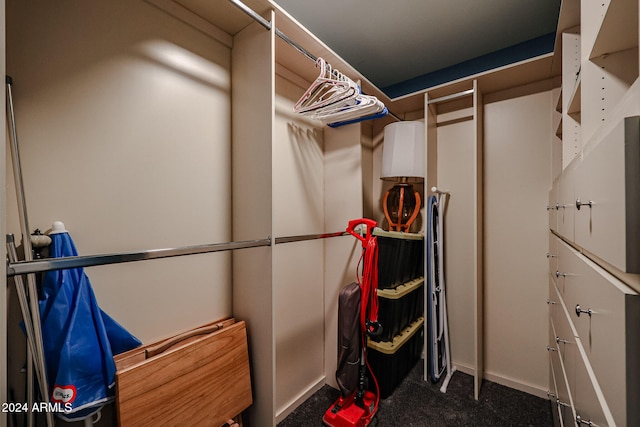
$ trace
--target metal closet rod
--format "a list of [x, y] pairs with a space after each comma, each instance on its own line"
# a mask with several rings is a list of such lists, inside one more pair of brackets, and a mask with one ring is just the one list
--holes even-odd
[[326, 233], [314, 234], [302, 235], [286, 237], [279, 237], [275, 238], [275, 244], [287, 243], [303, 241], [309, 240], [322, 239], [335, 237], [346, 236], [350, 234], [344, 231], [340, 231], [342, 232]]
[[[265, 19], [249, 7], [239, 0], [228, 0], [234, 5], [244, 12], [260, 24], [267, 30], [271, 30], [272, 26], [271, 22]], [[293, 47], [309, 59], [315, 63], [318, 58], [285, 34], [276, 27], [274, 31], [277, 36]], [[403, 120], [389, 110], [389, 115], [399, 121], [403, 121]], [[331, 72], [337, 76], [335, 70]]]
[[[161, 249], [155, 249], [142, 251], [55, 258], [26, 261], [7, 262], [7, 277], [12, 276], [75, 268], [80, 268], [164, 258], [200, 254], [258, 247], [271, 246], [272, 238], [269, 237], [265, 239], [200, 245]], [[273, 238], [274, 243], [278, 244], [344, 236], [350, 234], [342, 232], [313, 234]], [[7, 241], [15, 239], [12, 233], [7, 236]]]
[[[272, 27], [272, 23], [261, 16], [245, 4], [238, 0], [228, 0], [233, 4], [264, 27], [264, 28], [270, 31]], [[306, 49], [296, 42], [290, 38], [276, 27], [275, 30], [275, 34], [280, 38], [293, 47], [308, 58], [315, 63], [318, 58], [312, 54]]]
[[[199, 254], [266, 246], [271, 246], [271, 237], [265, 239], [257, 240], [189, 246], [174, 248], [148, 250], [144, 251], [94, 255], [58, 258], [12, 262], [7, 263], [7, 276], [11, 276], [34, 273], [66, 269], [96, 266], [154, 259]], [[6, 238], [13, 238], [11, 234]]]
[[444, 96], [439, 98], [435, 98], [428, 101], [428, 104], [433, 104], [448, 101], [459, 98], [471, 95], [474, 93], [474, 89], [469, 89], [464, 91]]

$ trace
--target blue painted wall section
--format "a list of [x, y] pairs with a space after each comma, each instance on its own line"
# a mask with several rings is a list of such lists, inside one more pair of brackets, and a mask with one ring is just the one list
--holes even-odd
[[398, 97], [466, 77], [511, 64], [553, 52], [555, 40], [555, 32], [520, 43], [482, 56], [398, 83], [382, 88], [382, 91], [392, 99]]

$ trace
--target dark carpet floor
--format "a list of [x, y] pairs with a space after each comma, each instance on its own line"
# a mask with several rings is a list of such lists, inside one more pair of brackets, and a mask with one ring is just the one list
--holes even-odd
[[[484, 380], [478, 401], [473, 398], [473, 377], [460, 372], [455, 372], [448, 387], [446, 394], [440, 392], [438, 385], [423, 381], [423, 362], [420, 361], [403, 381], [387, 399], [381, 400], [378, 412], [370, 426], [377, 427], [468, 426], [542, 426], [547, 427], [552, 425], [551, 406], [547, 400]], [[317, 427], [323, 425], [322, 418], [325, 412], [339, 396], [339, 391], [325, 385], [279, 424], [278, 427]]]

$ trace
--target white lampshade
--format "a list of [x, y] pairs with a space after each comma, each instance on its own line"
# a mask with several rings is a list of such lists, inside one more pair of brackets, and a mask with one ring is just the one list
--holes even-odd
[[390, 124], [384, 128], [384, 137], [382, 161], [381, 178], [391, 180], [402, 177], [407, 178], [412, 178], [419, 181], [424, 179], [425, 171], [424, 163], [425, 159], [425, 133], [424, 122], [412, 121], [404, 121]]

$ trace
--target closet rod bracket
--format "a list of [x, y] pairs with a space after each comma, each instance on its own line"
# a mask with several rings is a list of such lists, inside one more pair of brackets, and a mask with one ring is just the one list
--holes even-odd
[[270, 21], [266, 20], [252, 9], [242, 2], [238, 0], [229, 0], [232, 4], [241, 10], [260, 24], [267, 30], [271, 30], [272, 25]]

